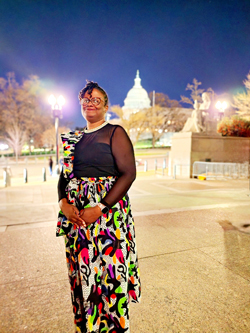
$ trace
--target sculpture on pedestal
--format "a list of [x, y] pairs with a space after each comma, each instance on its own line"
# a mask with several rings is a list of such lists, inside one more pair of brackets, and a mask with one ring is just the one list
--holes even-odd
[[207, 91], [202, 94], [202, 103], [198, 103], [196, 99], [193, 106], [195, 108], [192, 112], [191, 117], [188, 118], [182, 130], [182, 132], [216, 132], [216, 127], [217, 121], [212, 118], [211, 101], [210, 95]]

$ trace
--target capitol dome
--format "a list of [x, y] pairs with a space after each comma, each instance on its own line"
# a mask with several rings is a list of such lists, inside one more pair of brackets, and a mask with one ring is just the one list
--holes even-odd
[[130, 89], [124, 101], [124, 106], [121, 108], [125, 111], [126, 110], [131, 110], [132, 113], [145, 108], [150, 108], [150, 99], [149, 99], [147, 91], [141, 86], [141, 80], [139, 76], [139, 70], [137, 70], [136, 77], [134, 80], [134, 85], [132, 89]]

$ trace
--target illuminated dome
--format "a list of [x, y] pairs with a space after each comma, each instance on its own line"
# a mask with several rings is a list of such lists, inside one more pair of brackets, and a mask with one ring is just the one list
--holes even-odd
[[141, 80], [139, 76], [139, 70], [137, 70], [136, 77], [134, 80], [134, 85], [132, 89], [130, 89], [124, 101], [124, 106], [121, 108], [124, 110], [130, 109], [135, 111], [136, 110], [138, 111], [139, 109], [150, 108], [150, 99], [149, 99], [147, 91], [141, 86]]

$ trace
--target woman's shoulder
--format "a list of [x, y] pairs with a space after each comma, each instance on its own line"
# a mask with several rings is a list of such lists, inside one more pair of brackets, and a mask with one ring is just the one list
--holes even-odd
[[70, 132], [62, 133], [61, 132], [61, 136], [62, 140], [72, 140], [76, 139], [76, 140], [83, 135], [83, 132], [81, 131], [68, 131]]
[[108, 123], [109, 129], [111, 129], [113, 131], [117, 129], [121, 129], [119, 130], [124, 131], [126, 130], [120, 125], [116, 124], [112, 124]]

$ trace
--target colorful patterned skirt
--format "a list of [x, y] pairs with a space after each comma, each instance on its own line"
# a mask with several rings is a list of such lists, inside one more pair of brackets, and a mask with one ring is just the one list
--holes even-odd
[[[128, 195], [125, 195], [122, 200], [116, 203], [107, 214], [102, 215], [97, 221], [84, 228], [78, 228], [73, 224], [60, 211], [57, 228], [57, 236], [65, 236], [66, 255], [75, 321], [75, 332], [129, 333], [129, 301], [139, 302], [141, 293], [133, 217], [132, 217]], [[105, 197], [116, 181], [116, 177], [101, 177], [97, 178], [91, 178], [71, 179], [66, 189], [68, 201], [80, 210], [87, 207], [93, 207]]]

